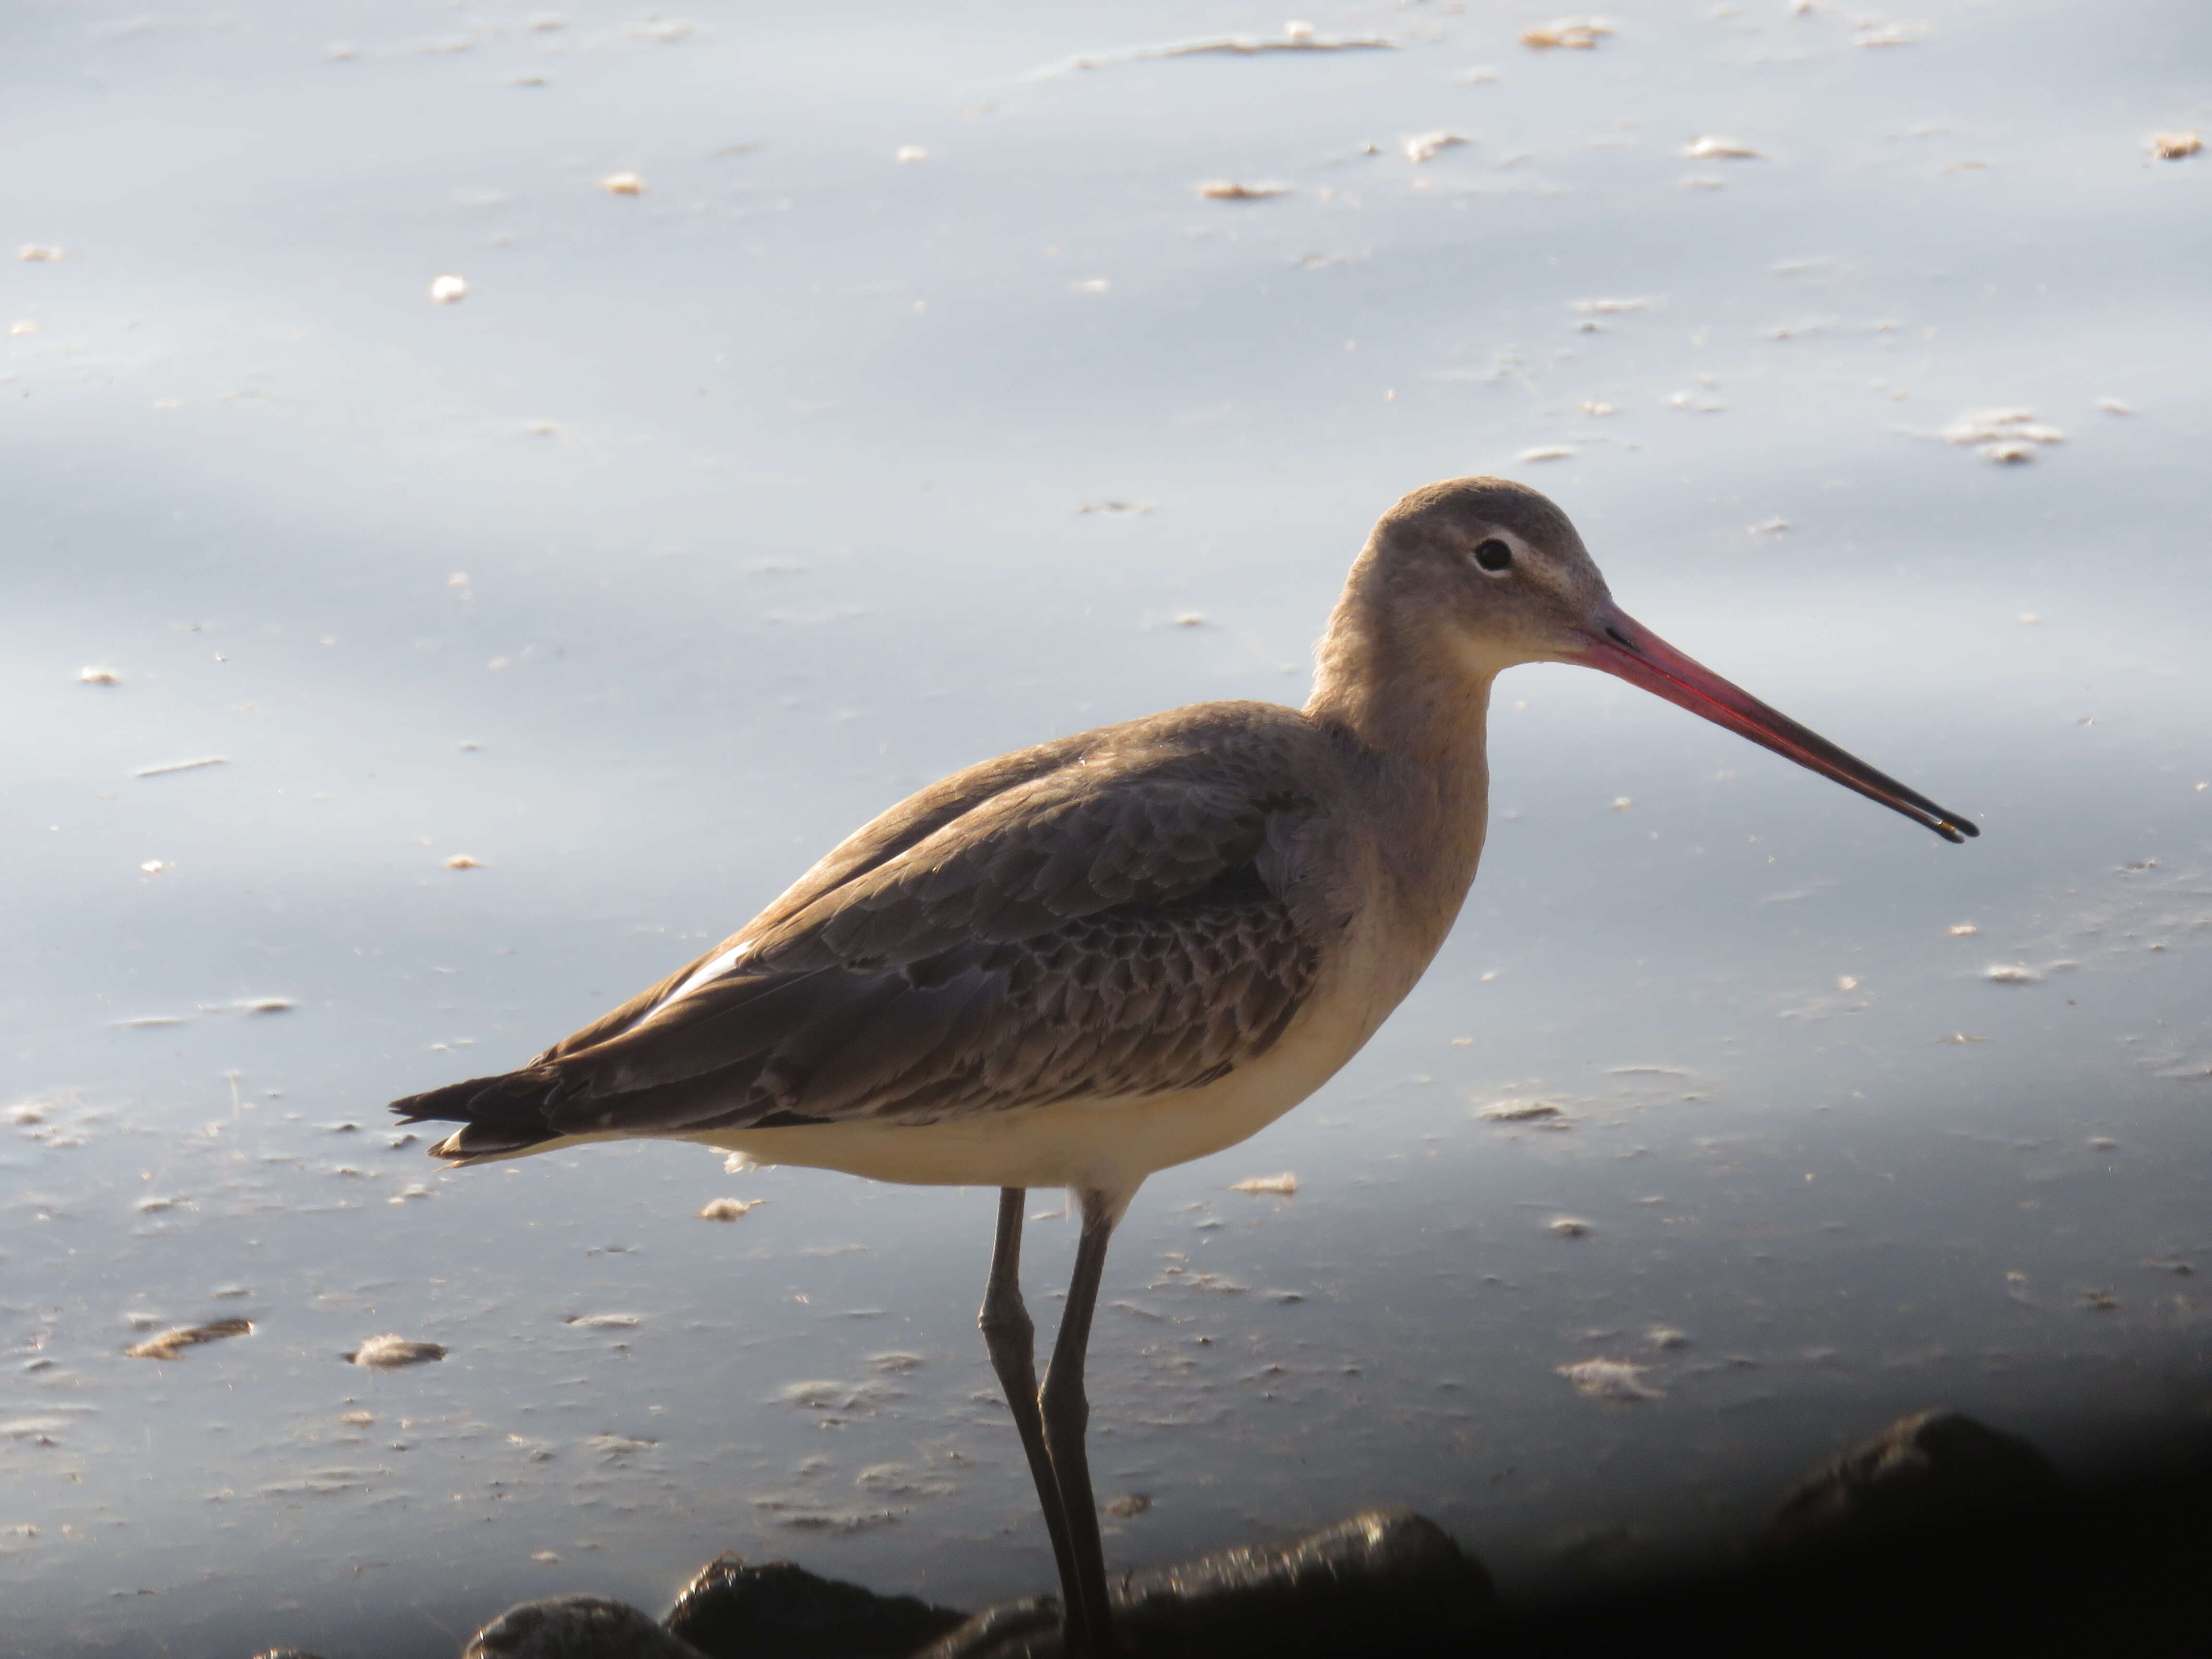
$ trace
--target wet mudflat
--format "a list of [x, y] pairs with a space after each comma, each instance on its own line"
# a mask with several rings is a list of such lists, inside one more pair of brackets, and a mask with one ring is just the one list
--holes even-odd
[[[991, 1199], [756, 1170], [683, 1146], [598, 1147], [442, 1176], [381, 1114], [388, 1097], [510, 1064], [721, 936], [861, 817], [960, 763], [1060, 732], [1206, 696], [1304, 697], [1306, 651], [1369, 521], [1411, 485], [1478, 470], [1527, 478], [1569, 508], [1629, 611], [1774, 703], [1984, 825], [1956, 849], [1623, 686], [1559, 666], [1515, 671], [1497, 689], [1491, 849], [1456, 935], [1416, 995], [1344, 1076], [1254, 1142], [1151, 1182], [1115, 1244], [1093, 1356], [1093, 1450], [1115, 1560], [1137, 1565], [1296, 1535], [1379, 1502], [1436, 1516], [1522, 1597], [1697, 1557], [1755, 1528], [1797, 1472], [1905, 1412], [1948, 1404], [2094, 1474], [2203, 1412], [2212, 928], [2202, 288], [2212, 158], [2166, 140], [2212, 127], [2195, 8], [1926, 5], [1899, 16], [1761, 4], [1615, 8], [1586, 44], [1523, 44], [1536, 8], [1213, 9], [493, 13], [423, 7], [19, 9], [0, 24], [15, 181], [0, 239], [9, 954], [0, 1193], [0, 1586], [36, 1650], [439, 1655], [508, 1601], [585, 1588], [654, 1607], [723, 1548], [967, 1607], [1044, 1587], [1050, 1556], [974, 1329]], [[1073, 1231], [1039, 1222], [1029, 1253], [1041, 1318]]]

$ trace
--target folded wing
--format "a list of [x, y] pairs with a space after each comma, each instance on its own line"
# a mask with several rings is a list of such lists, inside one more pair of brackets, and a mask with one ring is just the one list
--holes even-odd
[[1296, 892], [1317, 823], [1315, 805], [1282, 775], [1221, 779], [1176, 748], [1104, 752], [1069, 741], [962, 774], [887, 814], [843, 844], [742, 934], [513, 1074], [464, 1083], [394, 1104], [410, 1117], [459, 1119], [469, 1126], [439, 1149], [448, 1156], [487, 1155], [578, 1133], [659, 1134], [872, 1119], [914, 1123], [1069, 1100], [1152, 1095], [1200, 1085], [1267, 1051], [1310, 994], [1319, 956], [1310, 908]]

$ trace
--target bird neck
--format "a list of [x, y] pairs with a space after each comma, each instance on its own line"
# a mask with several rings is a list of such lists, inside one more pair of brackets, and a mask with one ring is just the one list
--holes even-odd
[[1438, 940], [1450, 924], [1475, 873], [1486, 827], [1486, 722], [1492, 673], [1470, 664], [1464, 646], [1444, 631], [1430, 607], [1385, 601], [1370, 561], [1361, 561], [1319, 647], [1316, 687], [1304, 713], [1337, 742], [1363, 775], [1371, 829], [1394, 882], [1411, 910], [1436, 926]]

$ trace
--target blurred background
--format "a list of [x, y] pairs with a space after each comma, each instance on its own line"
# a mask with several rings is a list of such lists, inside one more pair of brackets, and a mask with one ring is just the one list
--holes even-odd
[[[1240, 3], [566, 6], [559, 13], [407, 3], [20, 4], [0, 15], [0, 545], [6, 939], [0, 970], [0, 1591], [26, 1652], [430, 1656], [522, 1597], [592, 1589], [653, 1607], [722, 1548], [961, 1605], [1045, 1588], [1051, 1559], [975, 1331], [993, 1197], [776, 1169], [732, 1175], [699, 1147], [632, 1143], [441, 1175], [382, 1111], [390, 1097], [513, 1064], [733, 929], [850, 827], [943, 772], [1012, 746], [1200, 698], [1304, 699], [1310, 645], [1372, 519], [1408, 488], [1480, 471], [1534, 483], [1571, 513], [1625, 606], [1682, 648], [1984, 827], [1961, 849], [1602, 676], [1545, 665], [1499, 683], [1490, 851], [1457, 933], [1414, 997], [1345, 1074], [1252, 1142], [1152, 1181], [1115, 1244], [1092, 1352], [1092, 1454], [1119, 1565], [1286, 1538], [1374, 1502], [1414, 1504], [1527, 1599], [1714, 1558], [1754, 1532], [1796, 1473], [1903, 1412], [1945, 1404], [2033, 1440], [2079, 1479], [2154, 1462], [2205, 1421], [2212, 1141], [2212, 827], [2203, 271], [2212, 268], [2212, 14], [2186, 2], [1616, 4], [1600, 20], [1486, 0], [1273, 12]], [[1074, 1240], [1041, 1192], [1028, 1273], [1043, 1325]], [[346, 1361], [382, 1334], [447, 1351], [395, 1370]], [[190, 1346], [161, 1334], [228, 1319], [252, 1331]]]

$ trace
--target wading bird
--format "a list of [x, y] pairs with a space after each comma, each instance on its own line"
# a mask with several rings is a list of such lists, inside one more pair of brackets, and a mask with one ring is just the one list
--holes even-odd
[[[1066, 1651], [1100, 1659], [1115, 1648], [1085, 1445], [1085, 1354], [1109, 1234], [1149, 1173], [1237, 1144], [1310, 1096], [1357, 1053], [1418, 980], [1452, 926], [1477, 869], [1487, 813], [1485, 718], [1492, 678], [1516, 663], [1571, 662], [1611, 672], [1960, 842], [1977, 829], [1749, 696], [1622, 613], [1566, 516], [1541, 494], [1508, 481], [1473, 477], [1417, 489], [1382, 518], [1354, 565], [1319, 647], [1316, 688], [1304, 710], [1254, 701], [1203, 703], [1050, 742], [971, 767], [916, 794], [852, 835], [734, 937], [511, 1073], [461, 1082], [394, 1103], [407, 1120], [461, 1122], [432, 1154], [463, 1164], [609, 1138], [665, 1137], [890, 1182], [1002, 1188], [981, 1327], [1035, 1480], [1060, 1571]], [[1082, 1230], [1066, 1304], [1042, 1390], [1018, 1273], [1025, 1188], [1060, 1186], [1077, 1194]]]

